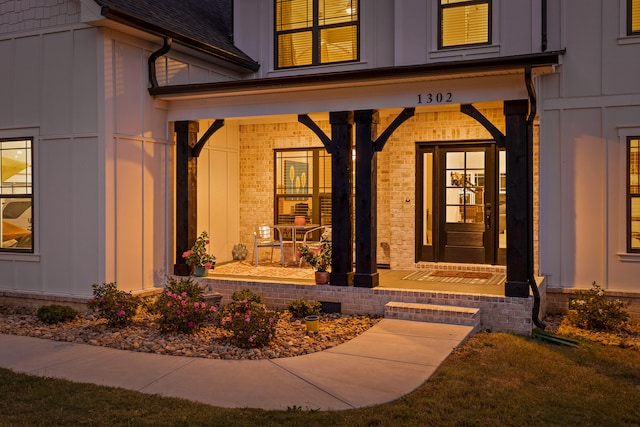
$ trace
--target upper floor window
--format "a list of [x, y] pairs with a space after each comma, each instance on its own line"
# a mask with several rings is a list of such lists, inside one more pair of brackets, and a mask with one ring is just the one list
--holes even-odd
[[473, 45], [491, 44], [491, 0], [440, 0], [439, 11], [439, 48], [444, 48]]
[[0, 251], [33, 252], [33, 240], [32, 236], [33, 228], [32, 147], [32, 139], [0, 139], [0, 168], [1, 172], [0, 193], [0, 233], [2, 237], [0, 244]]
[[640, 0], [627, 0], [627, 35], [640, 35]]
[[627, 184], [627, 248], [628, 252], [640, 252], [640, 137], [632, 137], [628, 139], [628, 155]]
[[359, 60], [359, 19], [358, 0], [275, 0], [276, 68], [283, 68], [325, 64]]

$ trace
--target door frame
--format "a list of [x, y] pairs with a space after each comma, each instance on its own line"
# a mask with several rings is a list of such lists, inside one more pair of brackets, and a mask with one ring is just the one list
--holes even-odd
[[[444, 158], [444, 153], [448, 151], [463, 150], [467, 148], [482, 148], [485, 152], [485, 170], [494, 173], [490, 179], [485, 171], [485, 188], [490, 185], [485, 194], [484, 204], [491, 203], [491, 209], [489, 223], [485, 223], [485, 229], [483, 237], [484, 255], [483, 264], [505, 264], [505, 249], [499, 249], [498, 225], [499, 191], [499, 149], [494, 140], [482, 139], [480, 140], [448, 141], [416, 142], [416, 147], [415, 242], [415, 262], [445, 262], [464, 263], [464, 261], [446, 261], [444, 252], [445, 224], [445, 192], [446, 182]], [[424, 172], [423, 153], [432, 153], [432, 180], [433, 186], [431, 208], [431, 221], [432, 225], [431, 244], [427, 246], [423, 244], [425, 202], [423, 198], [424, 190]], [[470, 260], [469, 263], [478, 263], [478, 261]], [[485, 210], [485, 219], [489, 211]]]

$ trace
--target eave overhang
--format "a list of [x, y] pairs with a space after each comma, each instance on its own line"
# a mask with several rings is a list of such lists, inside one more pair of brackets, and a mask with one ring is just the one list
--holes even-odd
[[146, 21], [130, 14], [108, 6], [101, 7], [101, 15], [113, 21], [165, 38], [170, 38], [179, 43], [185, 46], [207, 54], [219, 60], [221, 60], [245, 72], [254, 72], [258, 70], [260, 66], [257, 62], [244, 58], [236, 54], [177, 32], [162, 27]]
[[299, 75], [207, 83], [163, 86], [149, 88], [149, 94], [159, 99], [168, 100], [191, 99], [220, 96], [232, 93], [265, 93], [326, 88], [347, 87], [376, 84], [388, 81], [411, 81], [460, 78], [482, 75], [524, 73], [524, 67], [530, 66], [534, 69], [550, 68], [559, 64], [560, 58], [565, 50], [550, 52], [484, 59], [432, 63], [428, 64], [326, 73]]

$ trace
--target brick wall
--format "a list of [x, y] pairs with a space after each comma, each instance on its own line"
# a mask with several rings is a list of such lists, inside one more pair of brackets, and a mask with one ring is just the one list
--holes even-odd
[[[563, 314], [567, 313], [570, 299], [572, 299], [576, 292], [584, 292], [588, 289], [551, 288], [546, 289], [547, 309], [547, 314]], [[605, 291], [605, 296], [610, 300], [618, 299], [625, 302], [630, 303], [626, 310], [629, 314], [631, 319], [636, 321], [640, 321], [640, 293], [625, 292]]]
[[[415, 253], [416, 142], [483, 140], [492, 139], [487, 131], [474, 120], [456, 110], [422, 113], [418, 113], [397, 129], [385, 146], [383, 151], [377, 154], [378, 172], [378, 241], [377, 254], [379, 264], [389, 264], [394, 269], [416, 269]], [[250, 249], [253, 241], [253, 227], [259, 223], [273, 223], [274, 201], [274, 149], [318, 147], [322, 146], [316, 135], [305, 126], [297, 122], [284, 123], [265, 123], [240, 126], [240, 207], [241, 239]], [[538, 193], [537, 189], [538, 175], [538, 142], [534, 146], [534, 207], [534, 244], [537, 262], [538, 229], [537, 224]], [[480, 110], [488, 119], [504, 132], [504, 116], [502, 108]], [[382, 133], [394, 119], [394, 115], [381, 117], [378, 127], [378, 134]], [[330, 124], [325, 120], [317, 123], [327, 135], [331, 135]], [[534, 126], [534, 135], [537, 142], [538, 126]], [[253, 257], [251, 249], [249, 258]]]
[[74, 0], [15, 0], [11, 1], [5, 1], [0, 3], [0, 33], [6, 33], [26, 31], [51, 27], [62, 26], [79, 22], [80, 6], [78, 1]]
[[302, 298], [309, 300], [341, 304], [341, 313], [346, 314], [363, 314], [383, 316], [385, 303], [391, 302], [417, 303], [476, 308], [480, 308], [480, 329], [524, 335], [529, 335], [534, 327], [531, 317], [533, 298], [512, 298], [500, 296], [471, 295], [414, 290], [400, 290], [396, 289], [347, 287], [326, 285], [300, 284], [284, 284], [272, 282], [212, 279], [198, 279], [202, 286], [207, 287], [212, 291], [222, 294], [222, 305], [231, 302], [231, 296], [235, 290], [249, 289], [263, 296], [265, 304], [270, 308], [285, 309], [290, 301]]

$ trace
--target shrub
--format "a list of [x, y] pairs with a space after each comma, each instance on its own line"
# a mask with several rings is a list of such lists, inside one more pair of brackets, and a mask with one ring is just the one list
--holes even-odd
[[160, 331], [164, 333], [171, 332], [192, 333], [203, 327], [214, 314], [218, 311], [214, 305], [209, 306], [202, 300], [201, 295], [190, 295], [186, 290], [179, 294], [171, 291], [167, 286], [167, 290], [156, 299], [154, 312], [160, 315], [158, 319]]
[[575, 298], [569, 302], [569, 307], [570, 311], [567, 319], [575, 326], [586, 329], [607, 330], [616, 330], [622, 327], [629, 317], [628, 313], [625, 310], [628, 304], [618, 300], [610, 301], [606, 299], [603, 289], [593, 282], [592, 289], [584, 292], [577, 292]]
[[231, 342], [235, 345], [242, 348], [256, 348], [266, 346], [275, 337], [277, 320], [277, 313], [267, 309], [265, 305], [254, 301], [242, 300], [244, 301], [234, 301], [224, 307], [220, 323], [222, 328], [232, 333]]
[[181, 295], [184, 291], [190, 298], [194, 299], [201, 300], [203, 292], [203, 289], [196, 283], [192, 281], [191, 277], [182, 278], [179, 280], [174, 279], [176, 278], [168, 277], [168, 283], [166, 286], [166, 290], [176, 294]]
[[320, 313], [321, 307], [321, 303], [317, 301], [310, 301], [303, 299], [297, 299], [289, 302], [287, 307], [289, 311], [294, 318], [303, 318], [309, 315], [316, 315]]
[[48, 305], [42, 306], [38, 309], [36, 314], [38, 319], [43, 322], [48, 324], [52, 324], [69, 321], [75, 319], [78, 314], [76, 310], [71, 307], [67, 306], [57, 305]]
[[110, 283], [98, 284], [92, 285], [94, 297], [87, 303], [89, 309], [98, 314], [99, 317], [106, 319], [109, 326], [118, 327], [130, 325], [140, 303], [140, 299], [129, 292], [118, 290], [115, 282]]
[[232, 295], [232, 301], [238, 302], [245, 301], [251, 302], [255, 302], [259, 304], [263, 304], [263, 300], [262, 296], [254, 292], [249, 289], [242, 289], [244, 290], [234, 291]]

